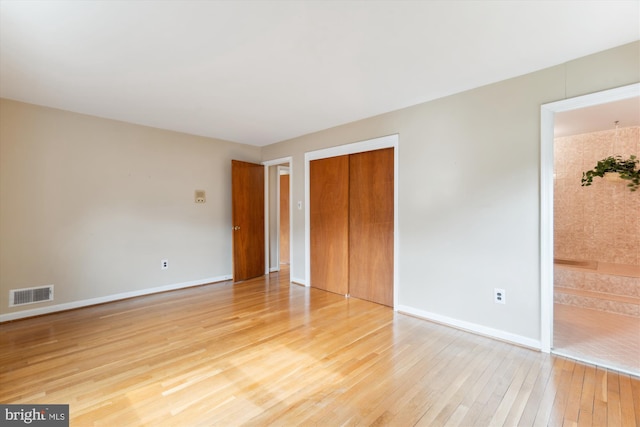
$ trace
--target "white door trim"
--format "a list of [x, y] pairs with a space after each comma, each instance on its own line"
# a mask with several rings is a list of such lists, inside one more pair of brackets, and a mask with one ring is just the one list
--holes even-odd
[[553, 211], [553, 184], [554, 160], [553, 156], [554, 142], [554, 118], [556, 113], [587, 107], [640, 96], [640, 83], [626, 86], [541, 105], [541, 146], [540, 157], [541, 161], [540, 182], [541, 196], [540, 205], [540, 264], [541, 326], [541, 351], [550, 353], [553, 345], [553, 224], [554, 220]]
[[394, 251], [394, 277], [393, 281], [394, 311], [398, 305], [399, 282], [398, 276], [399, 239], [398, 226], [398, 204], [399, 170], [398, 163], [399, 155], [399, 135], [396, 134], [363, 141], [322, 149], [305, 153], [305, 219], [305, 286], [311, 286], [310, 273], [310, 266], [311, 262], [310, 253], [310, 214], [309, 210], [310, 198], [309, 166], [310, 161], [314, 160], [387, 148], [394, 148]]

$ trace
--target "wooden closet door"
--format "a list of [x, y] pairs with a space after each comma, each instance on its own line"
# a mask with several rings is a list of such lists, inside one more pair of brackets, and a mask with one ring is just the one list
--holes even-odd
[[350, 155], [349, 250], [349, 295], [393, 307], [393, 283], [394, 211], [394, 148], [390, 148]]
[[348, 293], [349, 265], [349, 156], [341, 156], [310, 161], [310, 253], [311, 261], [310, 276], [311, 286], [344, 295]]

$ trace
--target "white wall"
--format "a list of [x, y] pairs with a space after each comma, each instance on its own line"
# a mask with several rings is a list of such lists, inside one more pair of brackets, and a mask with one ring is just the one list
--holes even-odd
[[[231, 241], [231, 200], [230, 159], [260, 162], [260, 148], [161, 130], [31, 105], [2, 99], [0, 105], [0, 291], [0, 321], [19, 311], [96, 301], [115, 295], [129, 294], [152, 289], [220, 280], [232, 274]], [[8, 307], [9, 289], [47, 285], [55, 285], [55, 302], [12, 308]], [[194, 190], [206, 190], [206, 204], [194, 204]], [[159, 265], [162, 259], [169, 259], [169, 270], [162, 271]]]
[[[636, 42], [537, 72], [451, 96], [268, 146], [263, 149], [263, 161], [292, 155], [294, 176], [292, 204], [304, 199], [304, 152], [399, 133], [399, 292], [397, 306], [402, 310], [532, 346], [540, 346], [540, 276], [539, 249], [540, 193], [539, 182], [540, 160], [540, 106], [545, 103], [640, 81], [640, 43]], [[305, 282], [304, 210], [293, 209], [293, 254], [292, 280]], [[507, 296], [507, 305], [493, 303], [494, 287], [505, 288]]]
[[[292, 204], [304, 200], [304, 152], [399, 133], [399, 306], [408, 311], [534, 346], [540, 338], [539, 188], [540, 104], [640, 81], [640, 43], [636, 42], [517, 78], [265, 147], [259, 148], [154, 129], [5, 100], [0, 103], [0, 316], [15, 313], [6, 300], [9, 289], [50, 284], [56, 285], [56, 305], [176, 285], [202, 282], [231, 275], [230, 186], [230, 159], [254, 161], [292, 157]], [[292, 280], [305, 281], [305, 208], [292, 210]], [[494, 305], [491, 293], [496, 286], [507, 290], [507, 305]], [[195, 189], [207, 190], [206, 205], [192, 203]], [[169, 259], [170, 270], [160, 271], [160, 259]]]

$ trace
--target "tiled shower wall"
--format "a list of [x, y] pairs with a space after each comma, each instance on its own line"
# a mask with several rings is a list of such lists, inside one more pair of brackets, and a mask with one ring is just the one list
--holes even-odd
[[581, 187], [582, 172], [593, 168], [597, 161], [609, 156], [621, 155], [626, 158], [633, 153], [640, 158], [640, 127], [628, 127], [614, 130], [556, 138], [554, 145], [555, 168], [554, 191], [554, 258], [574, 260], [587, 260], [630, 265], [640, 265], [640, 190], [631, 193], [624, 183], [606, 181], [597, 177], [590, 187]]

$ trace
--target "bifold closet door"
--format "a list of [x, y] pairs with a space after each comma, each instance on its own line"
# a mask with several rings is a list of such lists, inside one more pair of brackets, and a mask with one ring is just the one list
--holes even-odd
[[323, 159], [314, 160], [310, 162], [310, 251], [311, 263], [310, 272], [311, 286], [344, 295], [348, 293], [349, 269], [348, 247], [349, 243], [349, 156], [340, 156]]
[[393, 287], [394, 205], [394, 148], [389, 148], [350, 155], [349, 204], [349, 294], [354, 297], [393, 307]]

